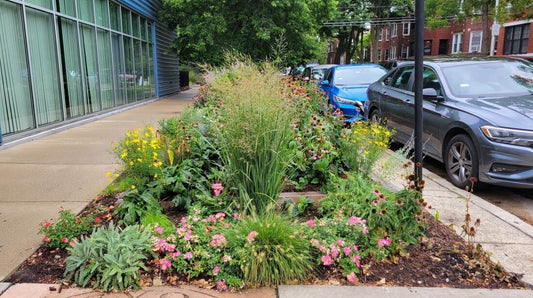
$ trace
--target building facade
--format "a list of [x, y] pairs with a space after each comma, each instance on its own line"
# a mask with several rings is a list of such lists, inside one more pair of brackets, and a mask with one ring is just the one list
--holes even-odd
[[42, 131], [67, 123], [82, 120], [112, 110], [179, 91], [179, 63], [177, 55], [167, 51], [176, 35], [156, 20], [162, 1], [137, 0], [0, 0], [0, 130], [4, 140]]
[[[474, 55], [478, 54], [481, 50], [483, 39], [482, 25], [480, 20], [473, 20], [472, 19], [459, 22], [452, 22], [449, 26], [432, 30], [424, 29], [424, 56], [437, 56], [459, 54]], [[393, 60], [401, 60], [414, 59], [414, 41], [415, 43], [414, 21], [407, 20], [384, 27], [378, 37], [378, 61], [381, 62]], [[533, 58], [533, 20], [524, 20], [507, 22], [499, 26], [494, 27], [498, 34], [495, 38], [494, 47], [494, 55], [505, 55], [520, 56], [526, 58]]]

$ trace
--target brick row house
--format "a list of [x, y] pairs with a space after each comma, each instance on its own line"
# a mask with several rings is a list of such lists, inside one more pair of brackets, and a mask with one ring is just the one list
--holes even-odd
[[[466, 20], [461, 22], [452, 22], [449, 26], [432, 30], [424, 29], [424, 55], [429, 56], [460, 54], [475, 54], [480, 52], [483, 34], [481, 21]], [[381, 62], [392, 60], [414, 59], [414, 44], [415, 38], [414, 25], [414, 21], [405, 20], [382, 28], [378, 37], [378, 61]], [[519, 56], [526, 58], [533, 59], [533, 20], [517, 20], [507, 22], [503, 24], [494, 26], [499, 32], [495, 39], [494, 54], [498, 56], [506, 55]]]
[[[424, 29], [424, 56], [430, 56], [461, 54], [474, 55], [480, 52], [482, 40], [482, 26], [481, 21], [465, 20], [461, 22], [452, 22], [449, 26], [432, 30]], [[382, 28], [378, 37], [378, 61], [381, 62], [393, 60], [405, 60], [414, 58], [415, 25], [413, 20], [405, 20]], [[516, 20], [493, 26], [500, 31], [495, 40], [494, 54], [499, 56], [504, 55], [520, 56], [533, 60], [533, 20]]]

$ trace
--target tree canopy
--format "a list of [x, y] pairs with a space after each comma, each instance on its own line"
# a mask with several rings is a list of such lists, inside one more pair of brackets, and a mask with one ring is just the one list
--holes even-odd
[[255, 60], [269, 59], [285, 65], [296, 64], [306, 60], [314, 60], [325, 55], [325, 42], [319, 38], [319, 31], [325, 21], [329, 20], [336, 7], [336, 1], [318, 0], [207, 0], [200, 1], [190, 0], [163, 0], [163, 8], [160, 13], [160, 19], [168, 24], [170, 28], [177, 30], [177, 39], [173, 45], [178, 51], [181, 60], [187, 63], [197, 63], [219, 65], [223, 62], [225, 53], [235, 51], [249, 56]]

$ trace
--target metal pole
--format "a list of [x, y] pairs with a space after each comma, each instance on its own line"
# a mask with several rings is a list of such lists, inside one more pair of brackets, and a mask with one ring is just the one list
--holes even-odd
[[424, 44], [424, 0], [416, 0], [415, 7], [415, 86], [415, 115], [414, 144], [415, 154], [414, 158], [415, 162], [415, 186], [421, 186], [422, 176], [422, 160], [423, 156], [422, 147], [423, 116], [422, 112], [423, 110], [423, 97], [422, 93], [423, 89], [423, 66]]
[[[496, 39], [499, 34], [499, 24], [496, 18], [494, 18], [493, 24], [491, 28], [491, 35], [490, 46], [489, 55], [492, 56], [495, 54], [495, 49]], [[499, 3], [499, 0], [496, 0], [495, 5], [495, 10], [497, 11]]]

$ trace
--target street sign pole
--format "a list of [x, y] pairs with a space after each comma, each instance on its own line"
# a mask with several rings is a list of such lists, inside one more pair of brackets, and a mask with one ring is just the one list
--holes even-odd
[[414, 140], [415, 154], [414, 158], [415, 164], [415, 185], [417, 188], [421, 188], [422, 174], [422, 163], [423, 153], [422, 149], [423, 113], [422, 115], [423, 107], [423, 97], [422, 93], [423, 89], [423, 66], [424, 44], [424, 0], [416, 0], [415, 5], [415, 86], [414, 84], [415, 92], [415, 119]]

